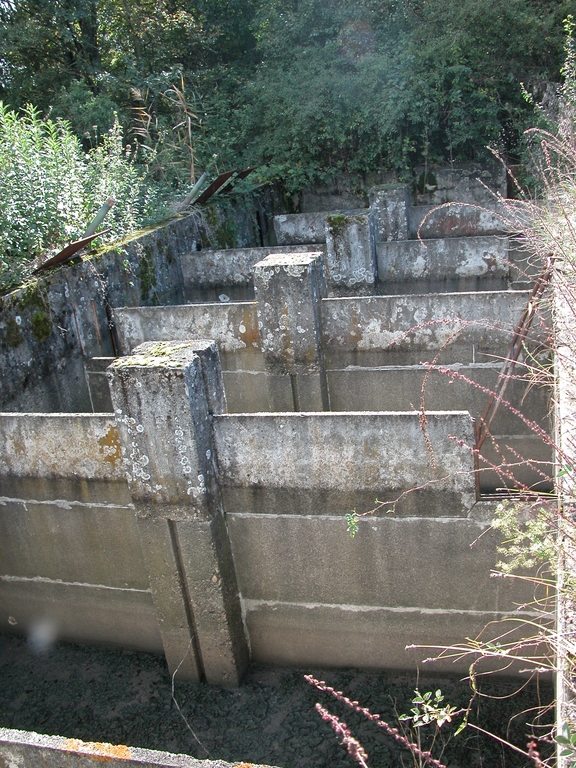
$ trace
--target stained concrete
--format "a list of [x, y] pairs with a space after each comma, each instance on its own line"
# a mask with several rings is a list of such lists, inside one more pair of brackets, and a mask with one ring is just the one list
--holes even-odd
[[[468, 413], [429, 412], [425, 434], [421, 429], [419, 413], [356, 413], [231, 415], [214, 417], [214, 433], [227, 511], [282, 511], [294, 504], [294, 494], [305, 501], [300, 513], [309, 514], [310, 507], [322, 515], [326, 510], [348, 512], [351, 498], [375, 497], [389, 499], [417, 486], [423, 486], [422, 490], [410, 494], [399, 506], [398, 514], [407, 514], [411, 504], [419, 504], [424, 515], [466, 516], [475, 501], [472, 455], [448, 436], [453, 435], [469, 445], [473, 444], [472, 422]], [[277, 507], [265, 506], [266, 493]], [[443, 493], [450, 497], [450, 505], [442, 502]], [[324, 506], [315, 506], [321, 498]]]
[[[218, 760], [198, 760], [184, 754], [176, 754], [121, 745], [86, 742], [78, 739], [44, 735], [31, 732], [0, 728], [0, 760], [10, 768], [98, 768], [103, 762], [120, 765], [124, 768], [232, 768], [240, 765]], [[251, 763], [251, 768], [271, 768], [266, 766], [258, 766]]]
[[501, 291], [482, 294], [463, 293], [366, 297], [354, 298], [328, 298], [323, 300], [322, 309], [324, 342], [327, 350], [327, 363], [330, 368], [338, 368], [350, 365], [374, 366], [401, 364], [410, 365], [433, 359], [439, 353], [443, 364], [489, 362], [500, 357], [508, 347], [512, 333], [528, 301], [529, 291]]
[[414, 280], [433, 280], [440, 276], [447, 280], [465, 278], [491, 277], [504, 279], [509, 277], [508, 239], [504, 237], [453, 237], [442, 239], [432, 239], [424, 241], [408, 240], [401, 242], [379, 243], [377, 247], [378, 255], [378, 277], [379, 281], [407, 282]]
[[[0, 431], [11, 454], [0, 457], [2, 492], [0, 519], [18, 535], [2, 544], [7, 571], [1, 576], [3, 627], [10, 631], [29, 630], [32, 615], [43, 610], [64, 638], [163, 650], [171, 670], [190, 680], [235, 685], [251, 657], [264, 662], [405, 667], [416, 661], [402, 649], [406, 642], [448, 642], [474, 635], [490, 619], [515, 616], [515, 603], [528, 600], [520, 588], [487, 577], [497, 558], [488, 509], [477, 503], [472, 416], [478, 416], [529, 296], [529, 290], [491, 290], [497, 282], [506, 288], [519, 274], [505, 241], [477, 238], [397, 242], [426, 207], [471, 188], [476, 170], [468, 168], [442, 173], [410, 203], [401, 185], [387, 201], [381, 189], [371, 210], [286, 217], [277, 223], [292, 245], [269, 249], [199, 251], [192, 219], [104, 258], [107, 294], [88, 263], [69, 269], [66, 287], [54, 277], [47, 294], [15, 295], [8, 301], [3, 338], [15, 342], [7, 371], [41, 353], [52, 383], [15, 368], [15, 387], [5, 399], [16, 409], [34, 401], [90, 411], [109, 406], [102, 388], [104, 366], [110, 361], [114, 414], [83, 415], [1, 414]], [[544, 463], [519, 476], [528, 488], [550, 471], [550, 446], [535, 446], [528, 425], [506, 409], [493, 424], [508, 461], [524, 453]], [[506, 395], [547, 428], [546, 393], [514, 379]], [[44, 328], [36, 312], [59, 324], [61, 339], [26, 340]], [[492, 467], [480, 473], [480, 491], [493, 491], [506, 483]], [[345, 516], [377, 508], [373, 515], [361, 518], [354, 541], [347, 534]], [[465, 215], [460, 227], [491, 227], [492, 212], [474, 222]], [[403, 287], [396, 295], [344, 296], [347, 292], [390, 291], [393, 283]], [[452, 283], [464, 288], [468, 280], [485, 292], [446, 292]], [[353, 221], [338, 245], [334, 225]], [[499, 455], [488, 440], [483, 450], [486, 464]], [[526, 347], [529, 355], [546, 336], [537, 331]], [[60, 372], [47, 364], [50, 353], [64, 361]], [[75, 391], [65, 394], [59, 377], [68, 375]], [[177, 252], [169, 247], [180, 227]], [[465, 376], [479, 385], [466, 392]], [[424, 281], [427, 290], [414, 295], [415, 286]], [[431, 373], [427, 360], [444, 368]], [[379, 237], [379, 265], [373, 260]], [[122, 545], [130, 550], [120, 563]]]
[[175, 306], [171, 307], [154, 307], [122, 308], [116, 309], [114, 315], [121, 349], [125, 355], [144, 341], [169, 341], [175, 339], [215, 339], [220, 351], [232, 353], [252, 348], [256, 349], [260, 347], [260, 336], [258, 327], [256, 302], [233, 302]]
[[116, 423], [112, 415], [72, 414], [61, 413], [55, 414], [0, 414], [0, 442], [4, 447], [0, 459], [0, 474], [52, 478], [79, 478], [116, 481], [124, 480], [124, 470]]

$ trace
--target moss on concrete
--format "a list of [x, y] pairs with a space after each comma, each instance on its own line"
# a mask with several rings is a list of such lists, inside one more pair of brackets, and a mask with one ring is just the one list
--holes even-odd
[[156, 276], [154, 268], [154, 263], [152, 250], [150, 246], [146, 246], [140, 261], [139, 268], [139, 272], [138, 276], [140, 281], [141, 289], [141, 297], [142, 301], [148, 300], [149, 295], [156, 285]]
[[21, 345], [24, 341], [24, 337], [16, 320], [12, 317], [7, 320], [5, 339], [7, 345], [12, 348], [15, 348]]
[[39, 309], [32, 315], [31, 322], [32, 333], [37, 342], [41, 342], [46, 340], [51, 335], [52, 329], [52, 324], [47, 314], [41, 309]]

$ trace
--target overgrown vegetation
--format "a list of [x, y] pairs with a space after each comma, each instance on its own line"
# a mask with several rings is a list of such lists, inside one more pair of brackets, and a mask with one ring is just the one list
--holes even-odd
[[105, 223], [110, 233], [102, 239], [114, 239], [145, 224], [152, 217], [161, 216], [163, 210], [157, 195], [145, 182], [142, 174], [127, 157], [120, 125], [116, 121], [97, 146], [85, 154], [66, 121], [41, 118], [34, 106], [26, 107], [20, 115], [0, 103], [0, 252], [0, 290], [23, 280], [29, 273], [37, 257], [58, 249], [81, 236], [105, 199], [111, 197], [116, 201]]
[[406, 173], [417, 163], [484, 157], [489, 142], [513, 159], [519, 154], [522, 131], [533, 122], [533, 109], [523, 98], [521, 82], [539, 97], [557, 81], [562, 59], [562, 20], [576, 9], [574, 0], [543, 2], [535, 0], [303, 0], [232, 0], [224, 5], [216, 0], [187, 0], [176, 4], [168, 0], [73, 0], [63, 3], [46, 0], [4, 0], [0, 5], [0, 99], [17, 110], [32, 102], [42, 113], [65, 118], [87, 147], [108, 131], [117, 111], [127, 136], [161, 153], [167, 163], [153, 163], [155, 178], [170, 184], [176, 194], [213, 161], [218, 169], [258, 163], [262, 179], [279, 179], [290, 193], [307, 184], [333, 180], [344, 173], [359, 177], [388, 170]]

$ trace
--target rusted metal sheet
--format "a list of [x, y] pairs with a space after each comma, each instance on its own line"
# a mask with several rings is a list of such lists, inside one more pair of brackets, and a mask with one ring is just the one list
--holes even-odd
[[54, 256], [42, 264], [33, 271], [33, 275], [39, 273], [47, 269], [66, 262], [73, 258], [79, 251], [94, 240], [110, 231], [111, 230], [105, 230], [105, 231], [85, 237], [71, 243]]
[[237, 173], [231, 178], [218, 190], [218, 194], [221, 194], [225, 192], [229, 192], [236, 184], [239, 181], [247, 177], [251, 172], [257, 168], [257, 166], [251, 166]]
[[194, 202], [195, 205], [202, 204], [208, 201], [230, 178], [236, 172], [235, 168], [234, 170], [223, 173], [216, 177], [206, 189]]

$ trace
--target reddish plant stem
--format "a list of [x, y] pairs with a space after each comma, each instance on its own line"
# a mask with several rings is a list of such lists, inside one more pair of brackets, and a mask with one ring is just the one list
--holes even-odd
[[341, 692], [334, 689], [323, 681], [319, 681], [311, 675], [305, 675], [304, 679], [319, 690], [330, 694], [353, 710], [362, 715], [382, 729], [390, 736], [416, 756], [422, 758], [424, 762], [436, 768], [447, 768], [444, 764], [432, 757], [431, 752], [421, 750], [418, 745], [410, 741], [400, 733], [398, 729], [391, 726], [388, 723], [381, 719], [380, 715], [371, 713], [369, 709], [360, 706], [358, 701], [352, 701]]

